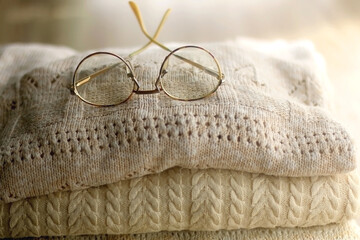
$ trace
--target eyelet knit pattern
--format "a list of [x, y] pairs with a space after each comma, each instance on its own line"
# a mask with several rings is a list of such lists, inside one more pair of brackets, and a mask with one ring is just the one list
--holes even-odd
[[357, 172], [332, 176], [312, 177], [279, 177], [228, 170], [214, 169], [189, 169], [173, 168], [158, 174], [153, 174], [102, 186], [80, 190], [59, 192], [0, 205], [0, 237], [59, 236], [64, 235], [68, 236], [90, 234], [124, 234], [187, 230], [196, 231], [234, 230], [238, 229], [288, 227], [306, 227], [336, 223], [341, 223], [358, 216], [360, 212], [359, 201], [359, 178]]
[[[0, 82], [3, 87], [0, 102], [0, 197], [5, 203], [58, 191], [81, 189], [160, 172], [172, 167], [232, 169], [249, 172], [283, 176], [307, 176], [326, 175], [349, 172], [355, 168], [355, 156], [353, 146], [349, 136], [342, 126], [333, 120], [325, 110], [326, 94], [321, 84], [324, 80], [322, 65], [313, 49], [306, 44], [274, 46], [274, 53], [261, 54], [236, 42], [204, 45], [218, 57], [227, 80], [212, 97], [192, 102], [173, 101], [163, 94], [135, 96], [126, 103], [115, 107], [97, 108], [86, 104], [70, 93], [69, 88], [74, 68], [83, 55], [59, 48], [53, 48], [52, 53], [59, 52], [59, 57], [49, 58], [32, 69], [33, 51], [37, 54], [42, 51], [42, 47], [7, 46], [0, 49]], [[165, 53], [160, 49], [154, 48], [133, 59], [136, 75], [145, 89], [152, 85]], [[23, 74], [12, 77], [10, 73], [21, 67]], [[126, 50], [112, 50], [122, 56], [130, 52]], [[287, 53], [277, 57], [275, 49]], [[46, 47], [42, 59], [47, 59]], [[23, 56], [19, 51], [26, 52]]]

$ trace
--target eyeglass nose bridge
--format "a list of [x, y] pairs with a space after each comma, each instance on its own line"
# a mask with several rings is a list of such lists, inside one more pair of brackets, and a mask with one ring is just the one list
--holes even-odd
[[158, 76], [155, 82], [155, 89], [149, 90], [140, 90], [140, 86], [139, 82], [135, 76], [133, 67], [130, 61], [129, 60], [125, 60], [128, 64], [129, 70], [127, 67], [127, 76], [133, 80], [135, 84], [135, 87], [133, 91], [134, 93], [139, 94], [145, 95], [148, 94], [153, 94], [160, 93], [162, 89], [161, 86], [159, 88], [159, 84], [160, 78], [162, 78], [167, 72], [166, 68], [162, 70]]
[[153, 94], [160, 93], [161, 91], [161, 87], [159, 87], [157, 83], [159, 82], [157, 80], [155, 83], [155, 89], [149, 90], [140, 90], [140, 85], [136, 78], [133, 75], [132, 80], [134, 80], [135, 84], [136, 84], [136, 88], [133, 92], [137, 94], [141, 94], [144, 95], [149, 94]]
[[141, 90], [133, 91], [137, 94], [152, 94], [159, 93], [161, 92], [157, 89], [152, 89], [154, 90]]

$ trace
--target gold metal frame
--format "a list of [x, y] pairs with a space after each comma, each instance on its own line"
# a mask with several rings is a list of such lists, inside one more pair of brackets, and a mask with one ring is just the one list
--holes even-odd
[[[224, 81], [224, 75], [222, 74], [220, 66], [217, 60], [212, 53], [204, 48], [197, 46], [193, 45], [189, 45], [187, 46], [183, 46], [176, 49], [170, 52], [165, 58], [160, 68], [159, 74], [157, 79], [155, 83], [156, 88], [157, 87], [160, 81], [161, 90], [163, 90], [165, 94], [172, 98], [176, 100], [187, 101], [193, 101], [202, 99], [207, 97], [213, 94]], [[173, 55], [182, 60], [193, 65], [190, 60], [186, 60], [188, 59], [182, 57], [175, 54], [178, 50], [184, 49], [186, 48], [197, 48], [202, 50], [206, 52], [212, 57], [216, 64], [218, 69], [218, 73], [216, 73], [216, 75], [219, 81], [218, 84], [214, 90], [210, 92], [206, 95], [205, 96], [194, 99], [184, 99], [178, 98], [174, 96], [167, 92], [165, 88], [162, 87], [161, 78], [162, 80], [163, 75], [163, 71], [167, 69], [162, 69], [165, 67], [165, 63], [167, 63], [168, 58]], [[214, 76], [214, 71], [212, 70], [209, 71], [209, 69], [196, 63], [195, 67], [197, 67], [203, 70], [207, 73], [213, 76]]]
[[[134, 92], [135, 88], [136, 85], [139, 89], [139, 85], [136, 79], [134, 78], [131, 66], [128, 63], [124, 58], [113, 53], [107, 52], [103, 52], [99, 51], [101, 52], [95, 52], [88, 55], [80, 61], [75, 70], [73, 77], [72, 91], [84, 102], [94, 106], [104, 106], [102, 107], [110, 106], [114, 106], [120, 104], [129, 100], [135, 91]], [[80, 86], [87, 83], [89, 81], [90, 81], [91, 77], [95, 77], [104, 72], [118, 65], [116, 64], [115, 64], [111, 66], [94, 73], [75, 84], [75, 77], [78, 70], [82, 63], [87, 59], [91, 57], [100, 54], [106, 54], [111, 55], [117, 58], [123, 62], [126, 65], [127, 69], [131, 69], [131, 75], [133, 76], [130, 76], [134, 82], [134, 89], [130, 95], [125, 100], [115, 104], [109, 104], [105, 105], [101, 104], [97, 104], [89, 101], [83, 98], [79, 93], [76, 86]]]
[[[220, 64], [212, 53], [204, 48], [192, 45], [184, 46], [171, 50], [156, 40], [161, 29], [171, 10], [169, 8], [165, 13], [153, 37], [149, 35], [145, 28], [139, 8], [135, 3], [130, 1], [129, 3], [139, 23], [141, 29], [144, 34], [150, 41], [141, 48], [128, 55], [128, 59], [138, 54], [143, 51], [153, 43], [165, 50], [170, 52], [163, 61], [157, 78], [155, 84], [155, 89], [151, 90], [140, 90], [140, 85], [135, 76], [134, 71], [130, 63], [125, 59], [113, 53], [107, 52], [95, 52], [86, 56], [86, 57], [82, 59], [75, 69], [73, 77], [72, 90], [82, 101], [95, 106], [114, 106], [123, 103], [130, 99], [133, 93], [140, 94], [150, 94], [159, 93], [162, 89], [166, 95], [176, 100], [191, 101], [202, 99], [207, 97], [214, 93], [223, 82], [225, 77], [221, 70]], [[98, 54], [108, 54], [117, 58], [123, 62], [126, 66], [126, 69], [128, 73], [128, 77], [134, 82], [134, 88], [131, 94], [123, 101], [113, 104], [97, 104], [88, 101], [81, 96], [77, 90], [77, 87], [87, 83], [93, 77], [95, 77], [117, 66], [119, 63], [112, 65], [93, 73], [86, 77], [75, 83], [75, 77], [78, 70], [82, 63], [87, 59]], [[219, 83], [214, 90], [205, 96], [195, 99], [183, 99], [170, 95], [162, 86], [161, 79], [167, 73], [165, 63], [166, 65], [168, 58], [172, 55], [187, 63], [188, 63], [204, 71], [208, 74], [217, 77], [219, 81]], [[180, 50], [187, 48], [197, 48], [203, 50], [211, 56], [217, 65], [218, 71], [215, 71], [192, 61], [176, 54], [175, 53]]]

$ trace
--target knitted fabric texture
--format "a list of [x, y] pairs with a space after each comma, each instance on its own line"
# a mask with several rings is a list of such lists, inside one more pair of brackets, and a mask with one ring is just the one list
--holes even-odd
[[78, 236], [54, 237], [50, 237], [32, 238], [35, 240], [160, 240], [158, 239], [165, 240], [306, 240], [314, 239], [312, 240], [356, 240], [360, 239], [360, 228], [353, 222], [342, 224], [332, 224], [318, 227], [300, 228], [292, 228], [260, 229], [224, 231], [206, 232], [202, 231], [196, 232], [189, 231], [150, 233], [144, 234], [120, 235], [100, 235]]
[[[0, 101], [0, 192], [2, 201], [9, 202], [59, 191], [82, 189], [163, 171], [175, 166], [190, 168], [217, 168], [284, 176], [306, 176], [327, 175], [348, 172], [355, 168], [354, 149], [347, 132], [327, 114], [324, 108], [326, 100], [322, 83], [326, 81], [322, 62], [310, 44], [304, 43], [268, 45], [273, 50], [261, 53], [235, 42], [203, 45], [217, 56], [227, 80], [213, 96], [199, 101], [187, 102], [173, 100], [163, 94], [135, 96], [127, 102], [116, 107], [98, 108], [86, 104], [70, 92], [73, 70], [84, 55], [67, 49], [54, 47], [11, 45], [0, 48], [0, 82], [2, 86]], [[136, 74], [144, 89], [151, 89], [161, 63], [166, 52], [156, 47], [132, 59]], [[114, 53], [124, 56], [131, 51], [114, 49]]]
[[313, 177], [278, 177], [227, 170], [215, 169], [187, 169], [175, 168], [159, 173], [83, 190], [59, 192], [43, 196], [0, 205], [0, 237], [57, 236], [64, 235], [103, 234], [120, 234], [186, 230], [200, 231], [229, 230], [235, 229], [265, 227], [269, 228], [280, 227], [304, 227], [343, 222], [359, 215], [359, 184], [358, 173], [354, 172], [340, 175]]

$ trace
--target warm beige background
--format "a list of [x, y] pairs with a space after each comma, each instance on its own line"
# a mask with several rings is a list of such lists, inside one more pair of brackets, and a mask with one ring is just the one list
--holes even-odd
[[[255, 0], [249, 1], [230, 0], [226, 1], [206, 0], [156, 0], [148, 1], [137, 1], [149, 30], [153, 31], [167, 7], [173, 10], [160, 36], [162, 42], [171, 41], [195, 43], [207, 41], [219, 41], [242, 36], [266, 39], [309, 39], [313, 41], [317, 49], [323, 54], [328, 65], [328, 74], [334, 86], [335, 109], [339, 120], [347, 126], [355, 138], [360, 138], [360, 1], [356, 0], [337, 1], [333, 0], [311, 0], [297, 1], [279, 0], [265, 1]], [[67, 45], [80, 50], [109, 47], [119, 47], [141, 45], [146, 41], [141, 32], [127, 2], [122, 0], [80, 0], [76, 1], [66, 0], [40, 1], [0, 0], [0, 44], [12, 42], [40, 42]]]

